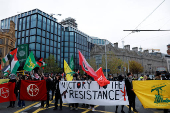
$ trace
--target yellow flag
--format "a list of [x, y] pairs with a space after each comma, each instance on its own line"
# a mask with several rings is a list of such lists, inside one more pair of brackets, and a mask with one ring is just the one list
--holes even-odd
[[7, 83], [9, 82], [9, 79], [0, 79], [0, 84]]
[[169, 109], [170, 107], [170, 80], [147, 80], [145, 81], [133, 81], [133, 88], [135, 93], [140, 101], [144, 107], [145, 108], [162, 108]]
[[64, 61], [64, 72], [66, 73], [66, 77], [67, 81], [72, 81], [74, 72], [73, 72], [65, 60]]

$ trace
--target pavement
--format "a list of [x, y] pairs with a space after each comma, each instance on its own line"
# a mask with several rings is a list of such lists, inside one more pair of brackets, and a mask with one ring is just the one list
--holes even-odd
[[[35, 102], [31, 101], [25, 101], [26, 106], [23, 108], [24, 107], [19, 107], [15, 106], [14, 108], [8, 108], [6, 107], [10, 104], [8, 103], [10, 102], [0, 103], [0, 113], [54, 113], [58, 112], [63, 113], [115, 113], [116, 106], [100, 106], [96, 105], [95, 107], [95, 111], [92, 111], [85, 106], [86, 107], [82, 107], [82, 104], [79, 104], [78, 110], [70, 110], [69, 104], [65, 103], [63, 103], [63, 107], [61, 111], [59, 108], [57, 110], [53, 110], [55, 106], [54, 105], [55, 101], [53, 100], [49, 102], [50, 104], [49, 108], [46, 108], [46, 103], [44, 107], [45, 108], [41, 108], [41, 102], [39, 101]], [[138, 99], [136, 97], [136, 109], [137, 109], [139, 113], [163, 113], [163, 110], [161, 109], [144, 109], [142, 105]], [[125, 113], [128, 113], [128, 106], [124, 106], [124, 109]], [[121, 106], [119, 106], [118, 111], [118, 113], [121, 113]], [[17, 100], [15, 104], [16, 106], [17, 104]], [[132, 112], [130, 113], [134, 113], [132, 108]], [[170, 109], [169, 112], [167, 113], [170, 113]]]

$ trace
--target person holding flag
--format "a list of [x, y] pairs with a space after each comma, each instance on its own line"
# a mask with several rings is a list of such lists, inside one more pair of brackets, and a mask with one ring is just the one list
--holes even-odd
[[54, 85], [55, 85], [55, 108], [52, 110], [57, 110], [58, 108], [58, 99], [60, 99], [60, 110], [62, 110], [62, 97], [60, 93], [59, 84], [60, 80], [61, 82], [60, 74], [57, 74], [56, 77]]

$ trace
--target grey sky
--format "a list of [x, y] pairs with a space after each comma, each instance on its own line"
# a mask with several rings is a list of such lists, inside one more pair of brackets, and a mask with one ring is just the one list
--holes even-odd
[[[0, 20], [17, 14], [17, 12], [23, 12], [37, 8], [47, 13], [52, 13], [57, 14], [61, 12], [62, 16], [54, 16], [60, 21], [65, 18], [70, 17], [75, 18], [78, 24], [78, 29], [87, 34], [91, 36], [97, 37], [102, 39], [106, 39], [113, 43], [118, 42], [120, 47], [122, 47], [122, 38], [126, 36], [129, 32], [122, 31], [124, 30], [135, 29], [139, 23], [151, 13], [163, 0], [0, 0]], [[166, 53], [167, 49], [167, 45], [170, 44], [170, 31], [163, 31], [161, 32], [140, 32], [131, 34], [124, 39], [124, 45], [130, 44], [130, 47], [140, 47], [140, 46], [144, 49], [161, 49], [161, 53]], [[165, 0], [165, 2], [145, 21], [137, 28], [140, 29], [152, 29], [156, 30], [160, 29], [165, 30], [170, 29], [170, 0]]]

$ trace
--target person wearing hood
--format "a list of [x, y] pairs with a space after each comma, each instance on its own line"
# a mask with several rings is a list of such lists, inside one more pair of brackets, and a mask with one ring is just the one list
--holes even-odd
[[126, 77], [125, 82], [126, 90], [129, 102], [129, 109], [128, 113], [131, 113], [131, 108], [133, 104], [133, 110], [134, 112], [138, 112], [135, 108], [135, 100], [136, 96], [133, 89], [132, 80], [132, 73], [127, 73], [127, 79]]

